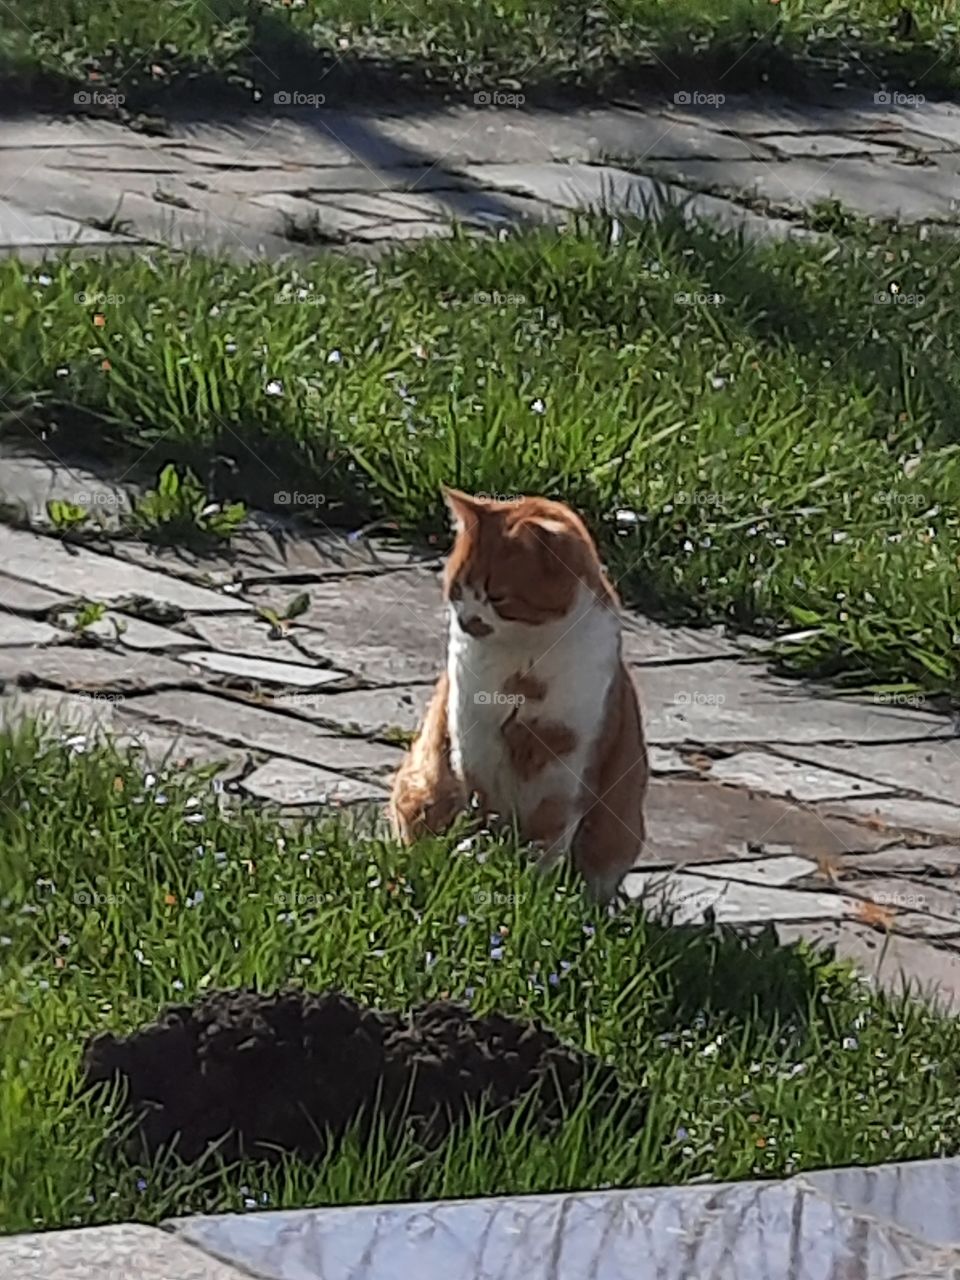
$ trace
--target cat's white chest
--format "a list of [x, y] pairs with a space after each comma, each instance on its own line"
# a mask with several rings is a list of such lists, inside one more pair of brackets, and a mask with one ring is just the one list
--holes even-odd
[[[449, 695], [448, 720], [453, 770], [472, 787], [482, 792], [489, 808], [507, 818], [529, 816], [541, 801], [559, 794], [576, 801], [582, 790], [583, 777], [602, 726], [607, 695], [620, 658], [619, 620], [611, 610], [599, 607], [585, 591], [572, 614], [563, 620], [538, 627], [501, 623], [490, 636], [473, 637], [464, 632], [452, 610], [448, 654]], [[503, 727], [512, 718], [537, 729], [545, 725], [561, 725], [573, 734], [574, 748], [553, 759], [532, 778], [519, 778], [507, 748]], [[531, 698], [515, 691], [525, 683], [543, 695]]]

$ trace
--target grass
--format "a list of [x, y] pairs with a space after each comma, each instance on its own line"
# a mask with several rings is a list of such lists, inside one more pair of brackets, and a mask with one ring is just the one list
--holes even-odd
[[404, 530], [446, 538], [441, 483], [492, 493], [544, 492], [584, 510], [626, 600], [658, 616], [693, 623], [722, 622], [771, 636], [802, 628], [808, 635], [785, 654], [790, 669], [841, 676], [852, 688], [904, 685], [954, 693], [958, 687], [960, 460], [957, 427], [960, 246], [956, 240], [846, 220], [841, 240], [748, 248], [714, 230], [634, 225], [612, 244], [609, 225], [598, 219], [565, 234], [542, 231], [492, 244], [459, 239], [401, 252], [374, 265], [328, 257], [303, 266], [234, 266], [191, 256], [61, 261], [38, 268], [0, 262], [0, 316], [18, 339], [5, 347], [2, 430], [45, 434], [59, 453], [72, 447], [146, 461], [145, 481], [153, 485], [159, 460], [189, 465], [225, 498], [289, 513], [296, 492], [320, 503], [325, 521], [350, 527], [387, 518]]
[[509, 79], [529, 96], [546, 87], [670, 91], [711, 88], [732, 91], [772, 83], [782, 90], [815, 81], [859, 83], [874, 92], [890, 75], [925, 92], [958, 87], [960, 44], [954, 6], [946, 0], [915, 0], [904, 24], [900, 0], [816, 0], [669, 0], [610, 0], [592, 8], [566, 0], [410, 0], [399, 6], [391, 0], [293, 0], [179, 0], [159, 6], [152, 0], [9, 0], [0, 9], [0, 67], [28, 99], [68, 100], [78, 87], [91, 94], [122, 94], [129, 109], [178, 101], [188, 83], [194, 105], [205, 95], [272, 104], [275, 92], [325, 91], [329, 105], [354, 104], [396, 86], [398, 76], [417, 86], [477, 91]]
[[[245, 809], [243, 822], [224, 814], [203, 774], [144, 775], [133, 760], [74, 737], [58, 743], [27, 729], [0, 735], [3, 936], [0, 948], [0, 1229], [7, 1231], [250, 1207], [335, 1203], [783, 1175], [804, 1168], [949, 1154], [960, 1145], [959, 1023], [922, 1004], [886, 1000], [820, 951], [777, 948], [767, 935], [749, 940], [713, 930], [655, 925], [634, 908], [614, 917], [598, 914], [564, 878], [539, 878], [510, 844], [426, 844], [408, 852], [346, 825], [280, 826], [266, 813]], [[84, 1039], [101, 1030], [125, 1031], [211, 989], [252, 985], [265, 990], [291, 982], [317, 991], [331, 986], [376, 1006], [401, 1007], [447, 994], [475, 1008], [538, 1017], [565, 1038], [615, 1065], [624, 1083], [652, 1099], [647, 1123], [636, 1133], [586, 1127], [576, 1113], [548, 1143], [520, 1121], [502, 1142], [482, 1115], [435, 1153], [353, 1141], [320, 1166], [178, 1166], [171, 1159], [146, 1168], [104, 1151], [103, 1139], [123, 1126], [77, 1093]]]

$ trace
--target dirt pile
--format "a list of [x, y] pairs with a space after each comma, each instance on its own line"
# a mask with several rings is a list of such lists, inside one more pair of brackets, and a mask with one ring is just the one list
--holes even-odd
[[499, 1015], [478, 1018], [456, 1003], [427, 1003], [405, 1013], [367, 1009], [341, 994], [291, 991], [268, 995], [241, 991], [212, 993], [194, 1005], [172, 1006], [155, 1022], [123, 1038], [104, 1033], [88, 1042], [84, 1062], [88, 1086], [121, 1079], [138, 1123], [130, 1154], [155, 1153], [175, 1140], [180, 1158], [194, 1160], [216, 1141], [225, 1158], [275, 1158], [282, 1150], [306, 1159], [323, 1156], [351, 1124], [402, 1123], [426, 1146], [437, 1143], [480, 1102], [506, 1119], [522, 1101], [529, 1103], [534, 1124], [548, 1128], [577, 1105], [587, 1084], [589, 1100], [605, 1115], [624, 1098], [612, 1069], [566, 1045], [540, 1025]]

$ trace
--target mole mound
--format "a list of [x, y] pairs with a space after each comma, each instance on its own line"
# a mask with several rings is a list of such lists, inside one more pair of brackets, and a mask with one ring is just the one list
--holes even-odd
[[88, 1042], [83, 1062], [89, 1087], [119, 1078], [126, 1087], [128, 1104], [137, 1119], [131, 1153], [152, 1155], [175, 1140], [180, 1158], [194, 1161], [214, 1142], [227, 1160], [247, 1156], [270, 1160], [287, 1151], [305, 1159], [323, 1156], [351, 1124], [400, 1123], [423, 1145], [435, 1145], [476, 1105], [505, 1118], [524, 1100], [530, 1105], [533, 1124], [550, 1129], [577, 1105], [588, 1086], [588, 1103], [605, 1115], [622, 1097], [614, 1070], [568, 1046], [538, 1024], [495, 1014], [480, 1018], [452, 1002], [427, 1003], [405, 1013], [367, 1009], [341, 994], [291, 991], [268, 995], [242, 991], [211, 993], [196, 1004], [171, 1007], [155, 1022], [123, 1038], [103, 1033]]

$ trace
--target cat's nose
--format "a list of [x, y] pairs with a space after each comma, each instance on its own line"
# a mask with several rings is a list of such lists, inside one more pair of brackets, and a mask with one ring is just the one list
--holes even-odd
[[469, 617], [459, 616], [459, 624], [462, 630], [473, 637], [478, 638], [491, 634], [494, 628], [477, 615]]

